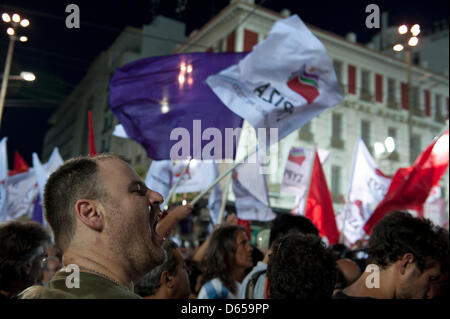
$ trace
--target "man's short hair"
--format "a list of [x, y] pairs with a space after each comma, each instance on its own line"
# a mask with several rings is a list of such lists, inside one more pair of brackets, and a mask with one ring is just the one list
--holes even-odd
[[54, 172], [50, 176], [45, 186], [44, 197], [44, 205], [45, 217], [53, 232], [56, 245], [64, 251], [70, 243], [75, 232], [75, 221], [74, 208], [76, 201], [82, 198], [89, 199], [98, 199], [106, 197], [106, 193], [102, 184], [98, 179], [98, 161], [117, 158], [122, 159], [121, 157], [110, 154], [102, 154], [92, 157], [87, 156], [77, 157], [67, 161]]
[[283, 299], [288, 298], [317, 300], [324, 299], [331, 299], [336, 277], [336, 265], [332, 254], [318, 236], [311, 234], [290, 234], [275, 241], [272, 247], [273, 251], [269, 259], [267, 270], [267, 274], [269, 281], [271, 299]]
[[437, 261], [441, 262], [441, 269], [446, 269], [448, 264], [448, 240], [443, 240], [445, 231], [439, 227], [434, 227], [432, 222], [428, 219], [424, 219], [416, 218], [406, 212], [396, 211], [387, 215], [376, 224], [372, 232], [367, 251], [368, 255], [367, 264], [375, 264], [383, 268], [388, 266], [400, 259], [407, 253], [411, 253], [414, 257], [417, 266], [421, 272], [430, 266], [427, 263], [427, 257], [433, 261]]
[[50, 236], [39, 223], [30, 221], [25, 222], [17, 221], [0, 222], [0, 290], [8, 290], [14, 282], [18, 281], [21, 277], [23, 267], [33, 262], [39, 255], [39, 247], [44, 247], [50, 240]]
[[319, 232], [317, 228], [310, 219], [303, 216], [296, 216], [289, 214], [279, 214], [273, 222], [270, 233], [269, 244], [270, 248], [275, 240], [286, 235], [290, 233], [295, 233], [312, 234], [318, 236]]
[[176, 270], [178, 262], [172, 250], [178, 248], [177, 244], [171, 240], [166, 239], [162, 246], [165, 252], [165, 258], [163, 263], [159, 265], [154, 268], [149, 272], [142, 277], [138, 282], [135, 287], [135, 293], [143, 297], [154, 295], [157, 292], [161, 285], [160, 278], [163, 271], [167, 271], [171, 275], [175, 275]]

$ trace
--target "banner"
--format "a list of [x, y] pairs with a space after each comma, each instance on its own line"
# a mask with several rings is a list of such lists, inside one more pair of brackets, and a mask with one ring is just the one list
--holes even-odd
[[353, 165], [350, 180], [346, 206], [341, 211], [337, 218], [338, 218], [341, 229], [346, 240], [351, 244], [362, 238], [365, 234], [363, 227], [365, 223], [369, 218], [378, 204], [384, 197], [392, 180], [379, 170], [375, 161], [361, 138], [359, 138], [356, 144], [353, 161]]
[[185, 53], [187, 54], [170, 55], [148, 58], [131, 63], [117, 69], [110, 83], [110, 107], [125, 130], [126, 135], [140, 143], [146, 150], [148, 156], [154, 160], [182, 160], [190, 157], [196, 159], [221, 159], [226, 158], [233, 159], [236, 146], [230, 139], [226, 140], [226, 136], [232, 137], [226, 129], [233, 130], [242, 126], [242, 119], [227, 108], [206, 84], [205, 80], [209, 75], [217, 73], [241, 60], [248, 53]]
[[[278, 139], [282, 139], [293, 131], [301, 127], [325, 110], [338, 104], [343, 101], [343, 95], [337, 80], [333, 66], [322, 43], [314, 36], [297, 15], [276, 22], [266, 39], [256, 45], [248, 55], [238, 63], [207, 79], [208, 84], [227, 107], [235, 113], [249, 122], [255, 129], [262, 128], [267, 129], [271, 128], [278, 129]], [[270, 144], [278, 141], [270, 140]]]

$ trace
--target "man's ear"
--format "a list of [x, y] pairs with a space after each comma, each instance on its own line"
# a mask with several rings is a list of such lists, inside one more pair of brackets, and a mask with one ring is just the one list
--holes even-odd
[[161, 273], [160, 284], [168, 288], [173, 288], [175, 285], [175, 280], [174, 276], [170, 275], [168, 271], [166, 270], [165, 270]]
[[410, 253], [405, 253], [400, 260], [400, 274], [403, 275], [406, 273], [407, 268], [411, 267], [415, 261], [414, 256]]
[[270, 283], [268, 277], [269, 276], [266, 276], [264, 284], [264, 299], [271, 299], [270, 288]]
[[88, 227], [97, 231], [102, 231], [104, 226], [104, 216], [100, 206], [96, 201], [88, 199], [79, 199], [75, 204], [75, 208], [76, 214], [79, 220]]

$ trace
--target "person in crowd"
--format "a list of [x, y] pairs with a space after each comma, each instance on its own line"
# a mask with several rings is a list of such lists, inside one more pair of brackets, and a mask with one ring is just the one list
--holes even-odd
[[136, 293], [145, 299], [185, 299], [189, 297], [190, 293], [190, 286], [187, 266], [181, 255], [177, 245], [172, 240], [166, 240], [163, 244], [163, 248], [166, 252], [166, 256], [163, 263], [157, 266], [139, 280], [135, 288]]
[[239, 285], [243, 278], [246, 269], [252, 265], [252, 248], [250, 244], [243, 228], [235, 225], [236, 226], [224, 226], [220, 227], [214, 231], [204, 259], [204, 272], [202, 280], [202, 286], [198, 295], [198, 299], [235, 299], [239, 290]]
[[43, 260], [42, 269], [42, 276], [41, 283], [44, 285], [48, 284], [47, 283], [53, 276], [58, 270], [62, 268], [62, 266], [61, 262], [59, 258], [55, 256], [49, 256]]
[[189, 298], [190, 299], [197, 299], [198, 294], [202, 286], [202, 280], [203, 276], [202, 272], [202, 268], [197, 262], [190, 260], [186, 260], [188, 266], [189, 272], [189, 276], [190, 288], [191, 292]]
[[351, 259], [347, 258], [341, 258], [336, 261], [337, 269], [337, 277], [336, 282], [335, 289], [334, 293], [347, 287], [353, 283], [358, 279], [361, 274], [361, 270], [357, 263]]
[[[316, 226], [312, 222], [311, 220], [303, 216], [296, 216], [289, 214], [280, 214], [274, 220], [270, 231], [269, 242], [269, 248], [273, 244], [275, 240], [285, 235], [292, 233], [297, 233], [310, 234], [318, 236], [319, 232]], [[270, 248], [263, 260], [258, 262], [246, 276], [241, 284], [238, 297], [241, 299], [264, 299], [264, 284], [266, 276], [267, 264], [271, 251]]]
[[448, 239], [443, 241], [444, 230], [438, 227], [434, 227], [431, 220], [416, 218], [406, 212], [396, 211], [387, 215], [375, 225], [370, 238], [367, 251], [368, 255], [367, 261], [368, 265], [365, 271], [358, 280], [348, 287], [336, 293], [333, 297], [337, 299], [364, 298], [389, 299], [418, 299], [425, 298], [430, 294], [432, 285], [448, 267]]
[[78, 157], [67, 161], [50, 176], [45, 186], [44, 199], [45, 217], [52, 230], [55, 243], [62, 251], [64, 267], [54, 275], [40, 293], [39, 298], [141, 298], [134, 292], [134, 284], [145, 274], [164, 261], [165, 253], [161, 246], [164, 239], [155, 231], [160, 213], [159, 205], [163, 202], [162, 196], [148, 188], [132, 167], [124, 160], [118, 156], [109, 154], [103, 154], [91, 157]]
[[320, 237], [310, 234], [293, 233], [276, 240], [273, 245], [267, 268], [267, 276], [265, 280], [265, 290], [264, 295], [265, 299], [297, 299], [320, 300], [331, 299], [335, 283], [336, 273], [336, 269], [335, 260], [330, 250], [326, 248]]
[[28, 287], [36, 284], [41, 272], [41, 264], [45, 256], [45, 247], [50, 240], [50, 236], [40, 224], [35, 222], [8, 221], [0, 224], [0, 299], [9, 299], [16, 298], [17, 294]]

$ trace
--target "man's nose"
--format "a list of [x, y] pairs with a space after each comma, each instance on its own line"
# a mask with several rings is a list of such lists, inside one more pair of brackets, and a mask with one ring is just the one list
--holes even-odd
[[147, 196], [149, 200], [150, 205], [153, 206], [158, 206], [162, 204], [163, 203], [163, 199], [162, 195], [157, 192], [153, 191], [154, 190], [149, 189], [147, 193]]

